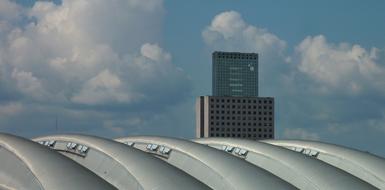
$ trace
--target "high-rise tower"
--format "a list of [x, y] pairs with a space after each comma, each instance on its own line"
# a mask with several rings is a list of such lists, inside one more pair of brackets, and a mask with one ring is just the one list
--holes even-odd
[[213, 96], [227, 96], [250, 97], [258, 97], [258, 54], [254, 53], [223, 52], [214, 52], [212, 55], [212, 90]]
[[213, 66], [212, 75], [212, 86], [213, 96], [201, 96], [196, 99], [196, 138], [207, 137], [222, 137], [245, 138], [258, 140], [259, 139], [269, 139], [274, 138], [274, 98], [270, 97], [258, 97], [258, 54], [254, 53], [222, 52], [214, 52], [212, 55], [212, 62]]

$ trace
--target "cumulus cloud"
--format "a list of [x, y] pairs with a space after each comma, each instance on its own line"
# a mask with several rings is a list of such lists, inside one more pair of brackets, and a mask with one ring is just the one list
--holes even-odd
[[294, 139], [311, 140], [319, 140], [320, 138], [318, 134], [311, 132], [308, 131], [304, 129], [300, 128], [286, 128], [284, 131], [284, 138], [290, 139]]
[[[0, 64], [4, 73], [12, 73], [3, 76], [20, 94], [33, 100], [46, 101], [48, 100], [55, 103], [97, 105], [118, 103], [128, 104], [146, 97], [149, 91], [153, 97], [157, 94], [165, 96], [176, 96], [175, 91], [157, 93], [155, 89], [159, 90], [163, 87], [167, 89], [172, 88], [168, 82], [173, 81], [178, 86], [188, 86], [189, 82], [183, 71], [171, 64], [171, 55], [158, 45], [146, 42], [157, 38], [163, 13], [162, 1], [153, 0], [143, 1], [130, 0], [126, 1], [114, 0], [106, 2], [101, 0], [89, 1], [64, 0], [60, 6], [50, 2], [36, 2], [34, 6], [24, 13], [30, 18], [30, 22], [15, 28], [7, 34], [6, 44], [2, 48], [2, 60]], [[152, 88], [150, 84], [156, 84], [160, 86]], [[17, 7], [17, 4], [7, 3]]]
[[[107, 0], [63, 0], [61, 4], [45, 1], [36, 1], [32, 7], [23, 7], [10, 0], [0, 0], [0, 92], [0, 103], [10, 101], [19, 102], [41, 108], [41, 115], [48, 115], [49, 110], [57, 110], [70, 118], [69, 110], [92, 110], [103, 112], [107, 115], [102, 118], [108, 120], [115, 116], [109, 112], [120, 112], [130, 114], [145, 112], [149, 116], [178, 104], [190, 93], [191, 87], [190, 81], [184, 71], [173, 64], [171, 54], [162, 48], [158, 43], [161, 39], [162, 24], [164, 12], [162, 0]], [[5, 100], [4, 96], [13, 97]], [[126, 114], [118, 117], [128, 117]], [[9, 106], [3, 109], [10, 110]], [[147, 109], [151, 104], [151, 109]]]
[[206, 44], [212, 48], [212, 49], [230, 51], [240, 51], [257, 52], [263, 54], [273, 53], [275, 54], [280, 53], [284, 50], [286, 46], [286, 42], [280, 39], [275, 35], [271, 33], [265, 29], [254, 26], [246, 23], [242, 17], [238, 12], [234, 11], [227, 11], [219, 14], [215, 16], [210, 25], [205, 28], [202, 33], [203, 38]]
[[333, 90], [344, 91], [350, 93], [360, 93], [366, 90], [377, 90], [380, 92], [384, 93], [385, 80], [385, 69], [378, 64], [378, 49], [374, 48], [367, 50], [359, 45], [352, 45], [345, 43], [335, 44], [329, 43], [323, 35], [312, 37], [308, 37], [305, 39], [297, 46], [296, 51], [299, 57], [299, 63], [298, 67], [299, 71], [305, 74], [324, 88], [322, 88], [324, 90]]

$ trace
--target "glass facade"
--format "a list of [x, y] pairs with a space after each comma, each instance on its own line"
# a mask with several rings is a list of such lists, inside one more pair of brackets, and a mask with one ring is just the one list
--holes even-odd
[[229, 96], [252, 97], [258, 97], [258, 54], [254, 53], [223, 52], [214, 52], [212, 55], [213, 70], [212, 77], [213, 96]]

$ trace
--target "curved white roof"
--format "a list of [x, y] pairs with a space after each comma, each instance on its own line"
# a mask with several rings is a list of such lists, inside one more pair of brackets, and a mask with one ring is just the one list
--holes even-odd
[[247, 161], [267, 170], [290, 183], [300, 189], [333, 189], [333, 188], [342, 190], [359, 189], [375, 189], [375, 187], [368, 183], [342, 170], [312, 158], [303, 154], [299, 154], [290, 150], [264, 143], [249, 140], [221, 138], [209, 138], [207, 139], [196, 139], [195, 142], [209, 145], [236, 155], [236, 149], [242, 149], [248, 151], [247, 155], [242, 158]]
[[312, 141], [294, 140], [266, 140], [262, 142], [264, 142], [275, 145], [285, 147], [298, 152], [304, 153], [312, 151], [318, 152], [318, 156], [316, 158], [335, 167], [339, 168], [372, 184], [378, 188], [385, 189], [385, 159], [374, 155], [367, 152], [364, 152], [345, 147], [340, 146], [332, 144]]
[[0, 189], [37, 189], [137, 189], [165, 189], [175, 190], [180, 189], [254, 189], [385, 189], [385, 162], [383, 158], [364, 152], [331, 144], [310, 141], [276, 140], [256, 141], [227, 138], [217, 138], [197, 139], [192, 141], [172, 138], [144, 136], [120, 138], [115, 141], [98, 137], [81, 135], [57, 135], [42, 137], [34, 139], [38, 143], [16, 136], [0, 133]]
[[[110, 140], [92, 136], [80, 135], [56, 135], [54, 136], [47, 136], [34, 139], [36, 141], [55, 141], [55, 145], [52, 148], [63, 153], [67, 156], [94, 172], [107, 181], [119, 189], [145, 189], [168, 190], [177, 190], [184, 189], [189, 190], [210, 189], [205, 185], [184, 172], [166, 163], [159, 159], [127, 145]], [[60, 143], [68, 144], [69, 143], [76, 143], [78, 147], [85, 146], [89, 149], [86, 154], [73, 154], [78, 151], [71, 152], [67, 147], [60, 146]], [[111, 162], [107, 163], [103, 163], [104, 160], [108, 160]], [[103, 170], [98, 170], [102, 166], [106, 168]], [[108, 175], [103, 174], [107, 171]], [[109, 163], [116, 163], [114, 164], [109, 165]]]
[[[11, 135], [0, 133], [0, 145], [2, 149], [0, 159], [0, 187], [12, 189], [27, 189], [31, 190], [38, 189], [53, 189], [57, 190], [80, 189], [111, 190], [115, 188], [92, 172], [80, 165], [55, 152], [29, 140]], [[8, 160], [11, 158], [16, 158], [13, 160]], [[11, 168], [8, 166], [14, 166]]]
[[145, 144], [146, 146], [151, 145], [166, 146], [172, 150], [171, 155], [165, 161], [183, 170], [214, 189], [232, 189], [237, 190], [254, 189], [258, 187], [262, 189], [296, 189], [295, 187], [267, 171], [249, 163], [221, 151], [189, 141], [180, 139], [159, 137], [146, 137], [130, 137], [118, 139], [116, 140], [120, 142], [134, 142], [138, 148], [144, 148], [139, 143]]

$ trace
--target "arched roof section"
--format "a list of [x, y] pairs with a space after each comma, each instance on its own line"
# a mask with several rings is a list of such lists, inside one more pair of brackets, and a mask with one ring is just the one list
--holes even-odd
[[[212, 146], [216, 148], [221, 149], [230, 154], [239, 157], [264, 169], [292, 184], [300, 189], [344, 189], [348, 190], [353, 189], [376, 189], [375, 187], [356, 177], [346, 172], [311, 157], [291, 151], [287, 149], [268, 144], [250, 140], [226, 138], [203, 138], [194, 140], [195, 142]], [[245, 152], [243, 156], [239, 153], [243, 151]]]
[[[204, 190], [209, 189], [207, 186], [179, 169], [161, 160], [141, 151], [121, 143], [116, 142], [111, 140], [98, 137], [82, 135], [55, 135], [53, 136], [48, 136], [35, 139], [35, 141], [46, 142], [55, 141], [55, 145], [52, 148], [63, 153], [89, 169], [119, 189], [145, 189], [168, 190], [178, 190], [182, 189], [191, 190]], [[84, 147], [88, 147], [87, 152], [83, 153], [79, 152]], [[75, 143], [77, 147], [71, 148], [71, 143]]]
[[317, 153], [316, 158], [345, 171], [364, 180], [380, 189], [385, 189], [385, 159], [366, 152], [361, 151], [337, 145], [313, 141], [295, 140], [264, 140], [264, 142], [278, 146], [281, 146], [303, 154]]
[[[7, 181], [0, 181], [1, 185], [5, 189], [9, 187], [11, 189], [15, 188], [20, 189], [53, 189], [57, 190], [80, 189], [111, 190], [115, 188], [113, 186], [103, 180], [87, 169], [76, 163], [66, 158], [66, 157], [29, 140], [11, 135], [0, 133], [0, 145], [4, 150], [1, 157], [5, 155], [8, 156], [5, 160], [0, 160], [0, 171], [3, 171], [1, 180], [4, 176], [11, 175], [18, 184], [27, 184], [31, 182], [29, 186], [17, 187], [13, 186], [14, 184]], [[22, 165], [18, 164], [11, 170], [7, 169], [8, 164], [14, 164], [16, 163], [22, 163]], [[12, 155], [17, 159], [14, 160], [9, 160]], [[37, 185], [35, 179], [37, 179], [40, 185]], [[25, 171], [28, 173], [21, 173]]]
[[130, 137], [117, 139], [117, 141], [130, 144], [133, 143], [134, 147], [148, 152], [160, 157], [169, 163], [181, 169], [204, 183], [214, 189], [220, 190], [224, 189], [229, 190], [233, 189], [242, 190], [249, 190], [258, 188], [263, 189], [296, 189], [295, 187], [263, 169], [242, 160], [210, 147], [185, 140], [172, 138], [156, 137]]

